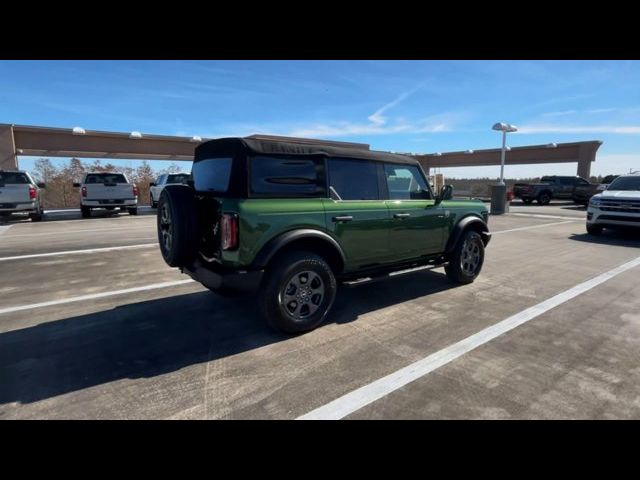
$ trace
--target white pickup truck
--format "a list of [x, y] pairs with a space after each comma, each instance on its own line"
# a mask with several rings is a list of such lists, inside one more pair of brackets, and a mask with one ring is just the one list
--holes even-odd
[[28, 213], [31, 220], [35, 222], [43, 220], [43, 209], [40, 194], [40, 188], [45, 188], [45, 183], [36, 183], [29, 173], [22, 171], [6, 171], [0, 170], [0, 216], [7, 217], [15, 213]]
[[112, 210], [118, 208], [122, 211], [126, 208], [131, 215], [137, 215], [138, 193], [138, 189], [136, 185], [129, 182], [126, 176], [120, 173], [107, 173], [100, 172], [96, 173], [87, 173], [81, 183], [74, 183], [74, 187], [80, 187], [80, 198], [82, 218], [90, 218], [92, 209], [101, 208]]

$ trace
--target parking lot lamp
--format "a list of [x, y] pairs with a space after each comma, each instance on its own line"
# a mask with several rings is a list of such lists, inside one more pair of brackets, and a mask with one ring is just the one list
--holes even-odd
[[506, 134], [509, 132], [513, 132], [517, 131], [517, 127], [506, 123], [495, 123], [491, 129], [498, 131], [502, 131], [502, 143], [501, 158], [500, 185], [504, 185], [504, 171], [506, 148]]

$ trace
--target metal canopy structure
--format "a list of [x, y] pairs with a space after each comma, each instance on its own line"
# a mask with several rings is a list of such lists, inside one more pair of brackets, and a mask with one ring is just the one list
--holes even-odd
[[[590, 177], [591, 162], [595, 161], [598, 148], [602, 145], [602, 141], [585, 141], [579, 142], [527, 146], [510, 148], [506, 155], [505, 165], [512, 165], [558, 163], [577, 163], [577, 175], [586, 179]], [[453, 152], [437, 154], [412, 155], [419, 161], [426, 172], [431, 168], [466, 167], [500, 165], [501, 148], [480, 150]]]
[[[88, 131], [77, 129], [0, 124], [0, 169], [17, 169], [17, 156], [69, 157], [189, 161], [193, 160], [194, 150], [199, 143], [208, 140], [204, 138], [95, 131]], [[596, 153], [602, 142], [598, 141], [579, 142], [519, 147], [511, 147], [506, 156], [506, 165], [556, 163], [578, 163], [577, 174], [589, 179], [591, 164], [596, 158]], [[419, 161], [427, 173], [430, 168], [500, 165], [500, 148], [474, 151], [419, 155], [410, 154]], [[303, 143], [333, 143], [356, 148], [370, 148], [365, 144], [350, 143], [260, 135], [252, 138], [299, 140]]]
[[17, 167], [17, 156], [74, 157], [125, 159], [192, 161], [195, 147], [205, 139], [186, 137], [142, 134], [139, 138], [129, 133], [94, 131], [81, 131], [85, 133], [74, 133], [73, 129], [12, 125], [0, 124], [0, 168], [8, 169]]

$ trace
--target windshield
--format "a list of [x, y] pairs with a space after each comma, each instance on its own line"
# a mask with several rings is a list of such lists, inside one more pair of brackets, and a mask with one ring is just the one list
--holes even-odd
[[84, 184], [112, 183], [110, 184], [124, 184], [128, 183], [124, 175], [116, 173], [99, 173], [95, 174], [88, 174], [85, 180]]
[[189, 178], [189, 174], [170, 174], [169, 176], [168, 174], [167, 184], [181, 183], [185, 183], [188, 179]]
[[193, 163], [192, 174], [195, 189], [199, 191], [226, 192], [228, 188], [231, 174], [232, 158], [226, 157], [218, 157], [199, 160]]
[[548, 177], [542, 177], [540, 180], [541, 183], [548, 183], [546, 182], [552, 183], [554, 181], [554, 177], [550, 177], [546, 176]]
[[607, 190], [612, 191], [640, 191], [640, 174], [639, 176], [635, 176], [619, 177], [611, 183]]

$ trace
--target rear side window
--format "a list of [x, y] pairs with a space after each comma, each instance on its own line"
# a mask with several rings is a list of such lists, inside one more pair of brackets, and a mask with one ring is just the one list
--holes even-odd
[[205, 191], [225, 193], [229, 187], [232, 165], [232, 158], [228, 157], [216, 157], [214, 158], [203, 159], [193, 163], [192, 172], [194, 186], [197, 191]]
[[280, 195], [289, 196], [293, 195], [316, 196], [324, 193], [320, 172], [320, 159], [292, 158], [268, 156], [256, 156], [251, 158], [250, 171], [250, 183], [251, 193], [270, 195]]
[[24, 173], [18, 172], [0, 172], [0, 184], [29, 184], [31, 183], [28, 177]]
[[114, 184], [124, 184], [128, 183], [124, 175], [115, 173], [100, 173], [98, 174], [88, 174], [85, 180], [84, 184], [101, 184], [105, 183]]
[[331, 198], [339, 200], [376, 200], [380, 199], [378, 180], [377, 167], [373, 162], [364, 160], [340, 159], [328, 159], [329, 178], [329, 182], [331, 193]]

